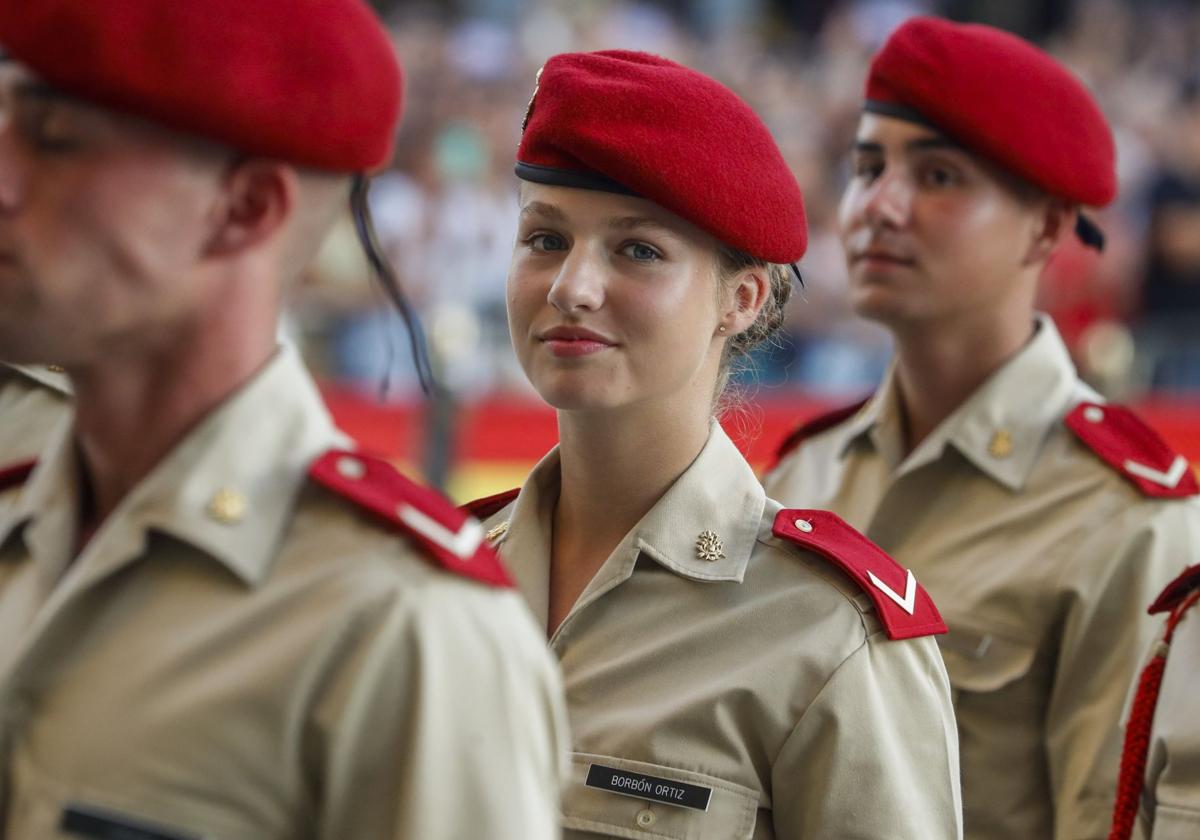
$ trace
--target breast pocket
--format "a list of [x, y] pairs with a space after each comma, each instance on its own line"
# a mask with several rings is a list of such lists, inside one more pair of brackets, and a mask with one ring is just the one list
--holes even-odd
[[80, 783], [66, 783], [39, 769], [23, 755], [17, 754], [0, 833], [15, 840], [178, 840], [263, 840], [280, 835], [276, 832], [265, 832], [259, 827], [234, 824], [237, 819], [206, 803], [172, 802], [162, 796], [136, 797], [127, 792], [119, 794]]
[[1200, 835], [1200, 810], [1160, 805], [1155, 810], [1155, 817], [1152, 832], [1150, 836], [1151, 840], [1196, 840]]
[[563, 802], [564, 828], [636, 840], [750, 840], [754, 831], [759, 799], [757, 791], [714, 777], [672, 767], [607, 756], [573, 753], [572, 771]]
[[960, 629], [955, 629], [938, 640], [940, 648], [955, 695], [965, 692], [984, 694], [998, 692], [1025, 677], [1031, 669], [1037, 652], [1035, 646], [995, 635]]

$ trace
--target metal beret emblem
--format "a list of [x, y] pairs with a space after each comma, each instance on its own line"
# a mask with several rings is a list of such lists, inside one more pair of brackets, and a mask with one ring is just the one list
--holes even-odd
[[540, 85], [540, 79], [544, 70], [544, 64], [543, 67], [539, 68], [535, 76], [535, 86], [527, 105], [521, 126], [521, 132], [523, 133], [527, 126], [533, 110], [534, 104]]

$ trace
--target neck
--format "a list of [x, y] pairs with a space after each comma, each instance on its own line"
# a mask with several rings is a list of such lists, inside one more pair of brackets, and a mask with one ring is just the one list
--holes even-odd
[[[674, 399], [670, 404], [648, 404], [612, 412], [559, 412], [561, 491], [555, 515], [555, 543], [560, 546], [560, 536], [567, 536], [570, 545], [602, 548], [588, 553], [605, 558], [698, 456], [708, 437], [710, 415], [707, 401], [688, 401], [683, 411]], [[566, 551], [568, 557], [577, 553]]]
[[75, 438], [87, 482], [80, 524], [82, 532], [94, 528], [115, 509], [121, 500], [201, 421], [266, 364], [276, 349], [274, 315], [256, 329], [247, 329], [253, 314], [250, 307], [239, 310], [230, 305], [219, 320], [207, 319], [172, 329], [170, 339], [157, 344], [104, 354], [99, 362], [68, 369], [75, 392]]
[[939, 324], [923, 324], [910, 330], [894, 330], [897, 348], [895, 373], [905, 425], [907, 448], [910, 452], [973, 394], [990, 376], [1019, 351], [1033, 335], [1035, 326], [1031, 313], [1026, 309], [1009, 318], [999, 319], [991, 315], [975, 319], [961, 319]]

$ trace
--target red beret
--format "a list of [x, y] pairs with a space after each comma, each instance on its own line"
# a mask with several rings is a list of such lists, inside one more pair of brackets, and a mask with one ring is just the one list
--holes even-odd
[[801, 190], [765, 125], [739, 97], [715, 80], [669, 60], [628, 50], [555, 55], [541, 70], [517, 156], [516, 174], [528, 181], [631, 194], [648, 199], [701, 228], [726, 245], [768, 262], [784, 264], [798, 261], [806, 249], [807, 233]]
[[1052, 57], [1020, 38], [985, 25], [956, 23], [933, 17], [914, 17], [897, 29], [872, 61], [866, 85], [867, 110], [899, 116], [913, 113], [960, 143], [1056, 196], [1087, 205], [1104, 206], [1116, 196], [1115, 150], [1112, 132], [1101, 110], [1081, 81]]
[[401, 71], [386, 30], [362, 0], [23, 0], [0, 3], [0, 46], [54, 87], [89, 101], [142, 116], [245, 152], [330, 170], [352, 172], [372, 169], [389, 161], [401, 104]]

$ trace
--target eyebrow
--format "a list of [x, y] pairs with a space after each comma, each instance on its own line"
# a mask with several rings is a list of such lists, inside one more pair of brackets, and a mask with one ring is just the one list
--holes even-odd
[[670, 234], [675, 234], [667, 225], [650, 218], [638, 216], [613, 217], [609, 222], [610, 229], [627, 232], [642, 229], [650, 229]]
[[[675, 233], [670, 227], [654, 219], [642, 216], [623, 216], [610, 219], [607, 226], [612, 230], [621, 231], [630, 231], [642, 229], [650, 229], [670, 234]], [[562, 223], [567, 223], [568, 215], [556, 205], [538, 201], [532, 201], [521, 207], [520, 214], [521, 218], [532, 217], [538, 217]]]
[[540, 216], [554, 221], [565, 222], [567, 218], [566, 214], [557, 206], [543, 202], [535, 201], [531, 201], [521, 207], [520, 212], [522, 218], [529, 216]]

